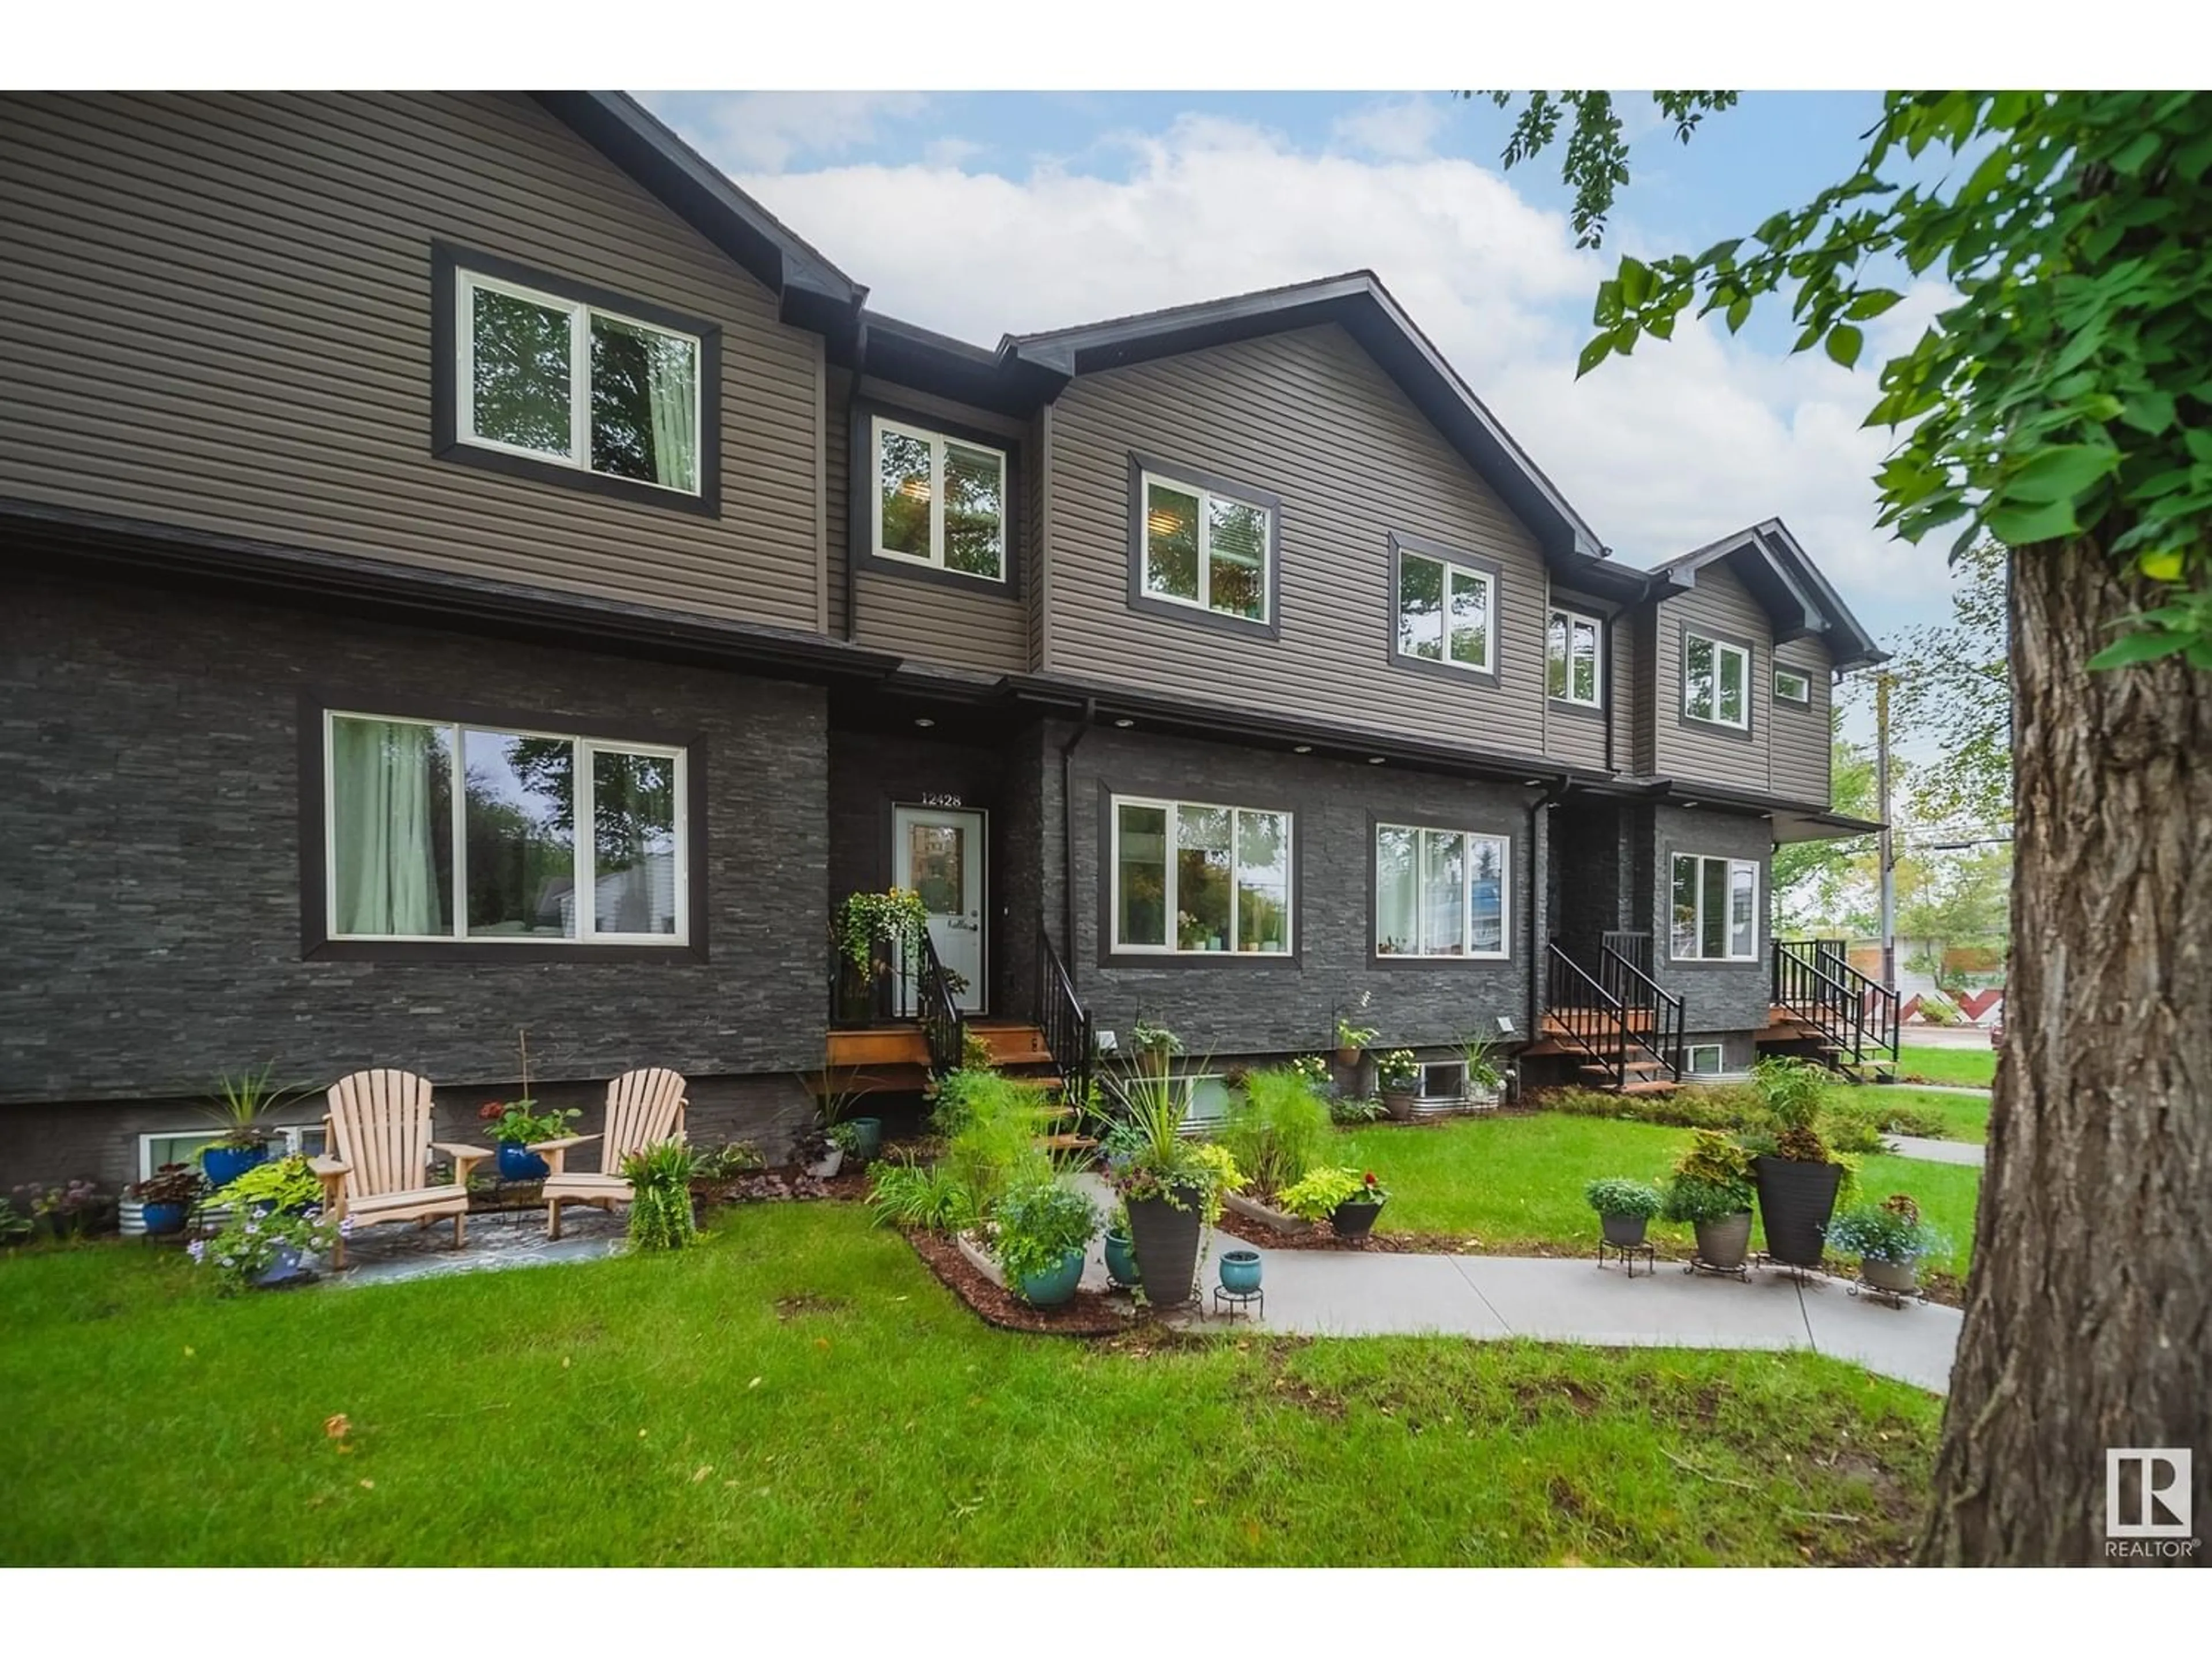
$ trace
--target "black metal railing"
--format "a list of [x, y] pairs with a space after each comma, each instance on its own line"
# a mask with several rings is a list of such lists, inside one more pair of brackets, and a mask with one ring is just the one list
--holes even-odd
[[1626, 1087], [1629, 1036], [1620, 999], [1554, 944], [1547, 944], [1546, 1014], [1561, 1036], [1582, 1049], [1593, 1061], [1610, 1073], [1614, 1088]]
[[[1649, 972], [1650, 934], [1607, 933], [1600, 951], [1598, 981], [1618, 1000], [1629, 1041], [1661, 1063], [1672, 1080], [1680, 1081], [1683, 1067], [1684, 1010], [1682, 998], [1662, 987]], [[1612, 942], [1642, 940], [1641, 963]]]
[[1077, 995], [1071, 975], [1042, 927], [1038, 929], [1034, 1018], [1063, 1080], [1065, 1101], [1080, 1109], [1087, 1109], [1095, 1048], [1091, 1016]]
[[964, 1052], [964, 1024], [950, 975], [942, 963], [931, 937], [925, 929], [920, 939], [916, 1010], [928, 1049], [932, 1073], [940, 1076], [961, 1067]]
[[1875, 1053], [1897, 1060], [1899, 1036], [1899, 1004], [1896, 992], [1849, 964], [1841, 939], [1774, 941], [1772, 1001], [1819, 1032], [1834, 1062], [1862, 1066]]
[[1600, 935], [1601, 950], [1610, 951], [1621, 957], [1648, 977], [1654, 974], [1653, 935], [1649, 932], [1607, 930]]
[[877, 1026], [915, 1018], [921, 967], [919, 952], [904, 939], [882, 933], [871, 939], [866, 963], [856, 961], [833, 930], [829, 972], [831, 1026], [846, 1028]]

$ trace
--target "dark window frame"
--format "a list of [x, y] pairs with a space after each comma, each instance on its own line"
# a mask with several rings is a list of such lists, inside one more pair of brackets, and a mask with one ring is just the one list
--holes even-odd
[[[1686, 620], [1678, 623], [1678, 658], [1674, 695], [1677, 722], [1681, 727], [1752, 744], [1759, 740], [1755, 709], [1758, 702], [1754, 690], [1759, 678], [1759, 654], [1754, 642], [1748, 638], [1726, 633], [1704, 624]], [[1745, 721], [1741, 727], [1723, 720], [1692, 715], [1687, 709], [1687, 641], [1692, 635], [1742, 651], [1746, 658], [1744, 696]], [[1717, 659], [1715, 667], [1715, 711], [1717, 715], [1720, 692]]]
[[[693, 516], [720, 517], [721, 331], [720, 325], [532, 266], [441, 240], [431, 244], [432, 456], [439, 460]], [[457, 300], [459, 276], [463, 270], [538, 290], [571, 302], [616, 313], [699, 339], [699, 489], [696, 495], [464, 441], [458, 430], [457, 377], [459, 370]]]
[[[1271, 966], [1303, 970], [1306, 921], [1304, 912], [1305, 834], [1299, 811], [1287, 800], [1237, 799], [1220, 803], [1196, 802], [1173, 789], [1149, 789], [1138, 783], [1116, 782], [1103, 777], [1097, 781], [1097, 839], [1095, 857], [1097, 898], [1096, 963], [1100, 969], [1213, 969], [1243, 973]], [[1279, 952], [1146, 951], [1117, 950], [1115, 945], [1113, 905], [1115, 854], [1115, 799], [1118, 795], [1179, 804], [1224, 805], [1239, 810], [1283, 814], [1291, 823], [1290, 915], [1293, 948]]]
[[[644, 724], [398, 696], [376, 689], [342, 690], [324, 686], [302, 690], [298, 699], [299, 842], [302, 960], [437, 963], [653, 963], [708, 961], [707, 757], [703, 734], [655, 730]], [[680, 945], [599, 944], [545, 941], [502, 943], [465, 939], [388, 940], [333, 939], [329, 929], [325, 725], [332, 712], [502, 729], [552, 732], [609, 744], [633, 742], [684, 750], [688, 941]]]
[[[1025, 551], [1020, 505], [1024, 500], [1024, 445], [1018, 438], [929, 414], [889, 398], [855, 396], [848, 410], [848, 556], [854, 569], [931, 584], [985, 599], [1005, 601], [1024, 598]], [[998, 580], [880, 554], [874, 546], [874, 496], [878, 476], [873, 443], [873, 420], [877, 416], [998, 451], [1006, 455], [1006, 511], [1003, 529], [1003, 579]]]
[[[1471, 822], [1439, 823], [1431, 814], [1391, 814], [1371, 807], [1365, 814], [1365, 967], [1390, 971], [1434, 969], [1510, 971], [1518, 968], [1514, 933], [1522, 901], [1516, 888], [1521, 859], [1520, 839], [1502, 816], [1498, 823], [1486, 827]], [[1378, 831], [1385, 826], [1503, 840], [1506, 844], [1506, 872], [1503, 888], [1502, 954], [1438, 955], [1380, 952], [1376, 937], [1379, 918]]]
[[[1393, 531], [1388, 533], [1388, 594], [1386, 614], [1388, 660], [1392, 666], [1444, 677], [1455, 683], [1495, 690], [1500, 685], [1503, 638], [1503, 564], [1498, 561], [1421, 536]], [[1488, 584], [1488, 665], [1480, 669], [1448, 660], [1450, 640], [1449, 569], [1445, 573], [1443, 647], [1448, 659], [1433, 660], [1401, 651], [1399, 642], [1399, 611], [1402, 560], [1407, 553], [1426, 561], [1459, 567], [1484, 577]]]
[[[1131, 611], [1243, 637], [1279, 641], [1284, 597], [1281, 589], [1282, 502], [1276, 495], [1192, 468], [1132, 451], [1128, 456], [1127, 488], [1128, 530], [1127, 600]], [[1267, 615], [1258, 619], [1242, 617], [1196, 605], [1160, 599], [1144, 591], [1144, 573], [1146, 547], [1144, 478], [1148, 473], [1165, 482], [1218, 495], [1244, 505], [1263, 508], [1269, 514], [1266, 558]]]

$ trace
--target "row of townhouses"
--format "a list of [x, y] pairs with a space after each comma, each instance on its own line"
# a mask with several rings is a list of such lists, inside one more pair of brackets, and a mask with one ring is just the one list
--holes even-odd
[[[431, 1077], [453, 1125], [518, 1083], [524, 1030], [538, 1098], [577, 1100], [627, 1066], [670, 1065], [690, 1079], [694, 1136], [787, 1131], [828, 1062], [926, 1063], [945, 1016], [1075, 1065], [1071, 1032], [1123, 1043], [1140, 1017], [1182, 1033], [1198, 1082], [1257, 1059], [1329, 1049], [1340, 1016], [1427, 1054], [1478, 1034], [1569, 1076], [1608, 1059], [1593, 1019], [1642, 1043], [1611, 1082], [1743, 1068], [1763, 1044], [1793, 1041], [1768, 886], [1776, 845], [1873, 828], [1831, 807], [1831, 705], [1838, 678], [1883, 655], [1783, 524], [1769, 520], [1649, 570], [1626, 567], [1366, 272], [975, 346], [880, 315], [866, 290], [623, 95], [9, 97], [0, 100], [1, 797], [0, 1179], [134, 1178], [207, 1133], [191, 1108], [211, 1077], [264, 1066], [303, 1082], [386, 1064]], [[931, 910], [929, 962], [848, 1030], [830, 927], [844, 896], [899, 884]]]

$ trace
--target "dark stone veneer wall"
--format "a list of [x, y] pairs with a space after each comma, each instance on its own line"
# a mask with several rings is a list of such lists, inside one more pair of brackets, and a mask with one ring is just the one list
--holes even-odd
[[[136, 1130], [189, 1126], [191, 1111], [145, 1103], [189, 1100], [217, 1073], [274, 1062], [278, 1075], [321, 1084], [356, 1067], [387, 1064], [421, 1072], [469, 1109], [516, 1075], [515, 1031], [529, 1029], [535, 1078], [577, 1080], [596, 1103], [609, 1076], [634, 1065], [669, 1064], [692, 1079], [702, 1133], [719, 1118], [769, 1131], [792, 1109], [790, 1073], [821, 1063], [827, 890], [827, 702], [815, 687], [118, 586], [9, 579], [0, 601], [0, 836], [9, 854], [0, 885], [0, 1184], [70, 1173], [132, 1176]], [[303, 687], [374, 710], [381, 696], [527, 710], [556, 730], [565, 716], [694, 734], [707, 771], [708, 959], [463, 963], [301, 960], [297, 747]]]

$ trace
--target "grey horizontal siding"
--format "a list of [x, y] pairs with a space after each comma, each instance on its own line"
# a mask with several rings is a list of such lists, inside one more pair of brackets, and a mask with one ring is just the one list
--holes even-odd
[[[1334, 325], [1256, 339], [1077, 378], [1061, 395], [1049, 421], [1052, 499], [1045, 666], [1056, 673], [1521, 753], [1537, 753], [1544, 741], [1543, 622], [1547, 576], [1534, 538], [1349, 336]], [[1282, 499], [1279, 640], [1249, 638], [1133, 611], [1127, 604], [1128, 461], [1132, 451], [1275, 494]], [[1391, 666], [1387, 650], [1393, 617], [1388, 537], [1393, 531], [1428, 538], [1502, 565], [1498, 686]]]
[[[823, 622], [820, 341], [777, 320], [773, 296], [533, 102], [519, 95], [197, 95], [9, 98], [0, 101], [0, 269], [9, 299], [0, 315], [0, 495], [811, 630]], [[431, 456], [431, 241], [446, 240], [717, 324], [722, 331], [722, 512], [710, 518], [444, 463]]]
[[1810, 682], [1811, 702], [1802, 707], [1772, 697], [1771, 677], [1764, 689], [1772, 712], [1769, 739], [1772, 793], [1788, 799], [1832, 805], [1832, 657], [1824, 642], [1816, 636], [1776, 643], [1773, 658], [1778, 665], [1803, 672]]
[[[1767, 748], [1771, 725], [1771, 624], [1765, 611], [1735, 574], [1717, 561], [1697, 571], [1695, 587], [1658, 605], [1652, 696], [1656, 769], [1658, 774], [1760, 793], [1771, 793]], [[1752, 646], [1747, 693], [1751, 715], [1749, 739], [1731, 729], [1683, 721], [1681, 633], [1686, 623]]]
[[[1544, 753], [1552, 758], [1592, 770], [1607, 770], [1607, 732], [1610, 711], [1629, 695], [1629, 683], [1616, 680], [1613, 654], [1614, 636], [1622, 631], [1610, 614], [1612, 607], [1562, 589], [1550, 593], [1544, 620], [1547, 629], [1550, 606], [1555, 605], [1596, 618], [1601, 622], [1601, 687], [1605, 703], [1603, 711], [1593, 711], [1550, 698], [1546, 684]], [[1544, 646], [1548, 653], [1548, 633]]]
[[1649, 770], [1639, 763], [1637, 749], [1639, 702], [1648, 712], [1650, 692], [1639, 672], [1638, 643], [1642, 630], [1637, 614], [1632, 611], [1619, 614], [1607, 631], [1609, 685], [1608, 718], [1614, 739], [1613, 765], [1617, 771], [1643, 774]]

